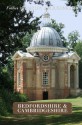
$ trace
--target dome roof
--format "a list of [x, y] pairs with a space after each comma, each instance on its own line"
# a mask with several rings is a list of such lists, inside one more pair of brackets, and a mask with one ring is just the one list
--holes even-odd
[[30, 47], [35, 47], [48, 46], [59, 47], [63, 47], [63, 44], [59, 35], [56, 30], [50, 27], [45, 27], [47, 26], [43, 27], [42, 26], [41, 30], [38, 31], [34, 34], [30, 44]]

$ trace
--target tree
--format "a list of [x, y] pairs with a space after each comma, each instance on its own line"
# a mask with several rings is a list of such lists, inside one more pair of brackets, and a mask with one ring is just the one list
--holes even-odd
[[78, 42], [74, 49], [78, 54], [81, 58], [82, 60], [82, 41], [78, 41]]
[[13, 89], [13, 64], [10, 58], [11, 58], [12, 55], [16, 50], [21, 49], [23, 48], [23, 44], [24, 44], [21, 40], [26, 33], [28, 32], [30, 34], [32, 29], [33, 30], [36, 31], [38, 27], [39, 22], [39, 18], [35, 18], [33, 17], [33, 13], [29, 11], [29, 13], [27, 13], [25, 9], [24, 10], [23, 5], [25, 0], [0, 0], [0, 79], [1, 77], [0, 82], [0, 87], [3, 87], [9, 89]]
[[[38, 28], [39, 18], [34, 19], [33, 17], [33, 13], [29, 11], [29, 13], [27, 13], [25, 9], [23, 7], [24, 0], [17, 0], [19, 1], [13, 0], [1, 0], [0, 3], [0, 52], [2, 55], [2, 57], [0, 59], [0, 63], [5, 64], [7, 64], [8, 58], [13, 53], [19, 48], [19, 49], [22, 48], [23, 44], [20, 40], [26, 33], [27, 32], [31, 33], [31, 29], [36, 30]], [[31, 22], [30, 19], [31, 19], [33, 18], [33, 19]]]
[[53, 18], [51, 24], [51, 25], [59, 34], [63, 43], [64, 47], [66, 47], [67, 43], [66, 44], [66, 39], [63, 34], [63, 30], [62, 29], [64, 28], [64, 24], [60, 23], [58, 24]]
[[82, 88], [82, 41], [79, 41], [75, 47], [74, 49], [78, 54], [81, 58], [80, 62], [79, 63], [79, 78], [80, 88]]
[[25, 51], [26, 51], [26, 48], [30, 46], [30, 43], [33, 35], [35, 31], [33, 29], [30, 34], [29, 32], [28, 34], [28, 31], [25, 36], [21, 39], [21, 41], [23, 44], [22, 50]]
[[52, 5], [50, 0], [27, 0], [28, 3], [29, 1], [30, 5], [33, 1], [35, 4], [41, 5], [44, 6], [42, 5], [47, 5], [48, 7], [51, 6], [52, 6]]
[[67, 0], [67, 6], [71, 6], [72, 7], [74, 12], [75, 12], [75, 16], [77, 16], [78, 12], [81, 12], [82, 0]]
[[70, 48], [73, 48], [73, 50], [79, 40], [80, 35], [79, 35], [78, 31], [72, 31], [72, 32], [68, 34], [68, 40]]
[[[82, 0], [66, 0], [67, 4], [66, 2], [66, 5], [72, 7], [74, 12], [75, 12], [75, 16], [77, 16], [78, 12], [81, 12], [82, 2]], [[29, 1], [30, 5], [33, 1], [35, 4], [46, 5], [49, 7], [49, 6], [53, 6], [52, 2], [49, 0], [27, 0], [28, 3]], [[61, 1], [62, 1], [63, 0], [61, 0]]]

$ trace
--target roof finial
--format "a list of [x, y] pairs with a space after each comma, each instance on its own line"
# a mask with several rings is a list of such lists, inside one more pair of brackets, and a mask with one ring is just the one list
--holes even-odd
[[44, 9], [46, 10], [43, 16], [45, 18], [50, 18], [50, 14], [48, 12], [48, 8]]
[[45, 8], [47, 14], [48, 11], [48, 8]]
[[51, 21], [50, 16], [50, 14], [48, 12], [48, 8], [44, 9], [46, 10], [44, 14], [43, 15], [43, 26], [50, 26]]
[[46, 13], [48, 9], [49, 8], [46, 8]]

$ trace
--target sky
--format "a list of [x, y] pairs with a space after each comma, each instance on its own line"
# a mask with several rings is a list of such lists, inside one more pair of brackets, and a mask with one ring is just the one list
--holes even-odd
[[[80, 35], [80, 39], [82, 40], [82, 12], [79, 12], [77, 17], [75, 17], [75, 13], [73, 11], [71, 7], [66, 6], [66, 0], [51, 0], [51, 2], [53, 6], [52, 6], [48, 8], [48, 13], [49, 11], [50, 17], [51, 19], [55, 19], [57, 23], [63, 23], [65, 26], [64, 30], [63, 28], [64, 34], [64, 35], [67, 39], [68, 34], [73, 31], [77, 30], [78, 31]], [[47, 6], [44, 6], [32, 4], [28, 4], [28, 2], [25, 3], [25, 7], [28, 13], [30, 9], [34, 14], [34, 17], [38, 17], [45, 13], [45, 10]]]

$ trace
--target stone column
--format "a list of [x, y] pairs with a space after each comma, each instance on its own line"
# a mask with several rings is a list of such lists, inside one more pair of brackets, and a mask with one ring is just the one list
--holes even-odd
[[65, 75], [63, 76], [65, 77], [64, 80], [64, 86], [67, 87], [68, 81], [68, 70], [67, 63], [65, 63], [64, 72]]
[[68, 62], [68, 88], [70, 88], [70, 64]]
[[76, 89], [79, 88], [79, 80], [78, 75], [79, 77], [78, 73], [79, 75], [78, 68], [78, 64], [76, 64], [75, 69], [75, 85], [74, 86]]

